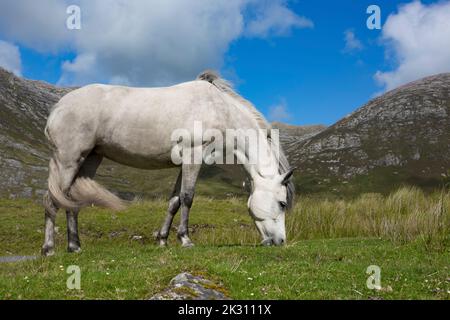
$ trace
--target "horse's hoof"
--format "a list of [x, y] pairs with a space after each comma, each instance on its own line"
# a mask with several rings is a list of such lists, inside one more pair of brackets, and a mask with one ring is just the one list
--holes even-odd
[[49, 257], [49, 256], [53, 256], [55, 253], [54, 248], [48, 247], [42, 247], [41, 252], [42, 256]]
[[194, 243], [189, 240], [190, 241], [183, 242], [182, 245], [183, 248], [189, 248], [194, 247]]
[[67, 249], [68, 252], [71, 253], [80, 253], [82, 251], [81, 247], [70, 247], [70, 245]]
[[185, 248], [193, 247], [194, 245], [190, 239], [187, 235], [178, 235], [178, 238], [181, 243], [182, 247], [187, 247]]
[[165, 237], [161, 236], [161, 233], [158, 231], [157, 231], [153, 233], [153, 235], [155, 238], [155, 240], [159, 242], [159, 246], [162, 247], [166, 247], [167, 245], [167, 236]]

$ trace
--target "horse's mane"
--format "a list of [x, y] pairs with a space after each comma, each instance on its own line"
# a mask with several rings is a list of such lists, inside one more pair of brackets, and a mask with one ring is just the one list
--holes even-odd
[[[258, 111], [252, 103], [244, 98], [235, 91], [231, 82], [220, 77], [218, 73], [213, 70], [206, 70], [197, 76], [197, 80], [201, 80], [206, 81], [212, 84], [216, 87], [221, 91], [231, 96], [238, 101], [244, 105], [254, 118], [257, 123], [259, 128], [266, 129], [268, 133], [267, 137], [269, 141], [272, 141], [270, 134], [271, 125], [267, 122], [263, 115]], [[290, 168], [290, 166], [286, 156], [281, 146], [279, 146], [279, 173], [282, 174], [287, 172]], [[295, 188], [291, 178], [287, 185], [287, 201], [289, 210], [292, 206]]]
[[265, 129], [270, 130], [271, 126], [266, 120], [262, 114], [254, 107], [252, 103], [244, 98], [235, 91], [231, 82], [220, 77], [218, 73], [213, 70], [206, 70], [200, 74], [197, 78], [197, 80], [202, 80], [207, 81], [216, 86], [219, 90], [228, 94], [244, 105], [247, 109], [253, 116], [261, 129]]

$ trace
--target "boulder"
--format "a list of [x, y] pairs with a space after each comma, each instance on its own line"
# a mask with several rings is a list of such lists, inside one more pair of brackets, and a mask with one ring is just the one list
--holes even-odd
[[171, 280], [168, 288], [161, 292], [151, 297], [150, 300], [229, 300], [227, 290], [220, 284], [207, 279], [201, 276], [196, 276], [185, 272], [177, 275]]

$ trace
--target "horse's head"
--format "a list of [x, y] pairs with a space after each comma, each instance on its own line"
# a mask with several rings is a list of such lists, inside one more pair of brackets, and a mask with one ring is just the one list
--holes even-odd
[[266, 177], [256, 174], [252, 177], [253, 181], [252, 186], [252, 192], [248, 200], [248, 204], [249, 212], [254, 221], [257, 228], [262, 237], [262, 244], [269, 245], [281, 245], [286, 242], [285, 219], [285, 215], [291, 201], [287, 186], [290, 182], [291, 177], [294, 169], [292, 169], [281, 175], [276, 175], [272, 177]]

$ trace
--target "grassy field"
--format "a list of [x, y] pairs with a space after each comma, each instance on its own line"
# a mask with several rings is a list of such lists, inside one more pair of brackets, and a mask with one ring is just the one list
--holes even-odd
[[[126, 212], [114, 213], [94, 208], [85, 209], [80, 216], [80, 230], [83, 252], [76, 254], [65, 253], [66, 239], [64, 214], [58, 215], [57, 250], [54, 257], [11, 263], [0, 263], [0, 299], [144, 299], [165, 288], [172, 277], [183, 271], [202, 274], [223, 283], [231, 297], [237, 299], [450, 299], [450, 252], [449, 248], [450, 194], [439, 192], [427, 195], [416, 189], [404, 188], [386, 197], [378, 194], [365, 194], [354, 200], [322, 199], [315, 197], [304, 197], [297, 200], [297, 205], [287, 218], [288, 245], [283, 247], [263, 247], [258, 245], [260, 239], [247, 213], [244, 199], [215, 200], [200, 197], [195, 200], [191, 215], [191, 235], [196, 247], [184, 250], [177, 244], [173, 230], [169, 248], [159, 248], [151, 237], [163, 220], [166, 202], [162, 200], [135, 202]], [[39, 204], [28, 200], [1, 200], [0, 205], [0, 256], [21, 255], [38, 255], [43, 238], [43, 213]], [[366, 268], [374, 264], [381, 268], [381, 291], [369, 290], [366, 285]], [[66, 285], [68, 265], [78, 265], [81, 269], [81, 290], [67, 290]]]

